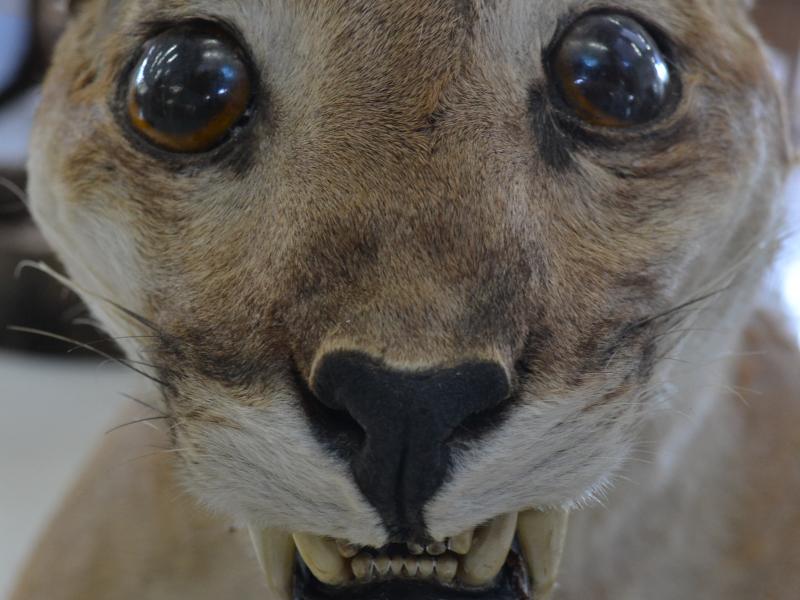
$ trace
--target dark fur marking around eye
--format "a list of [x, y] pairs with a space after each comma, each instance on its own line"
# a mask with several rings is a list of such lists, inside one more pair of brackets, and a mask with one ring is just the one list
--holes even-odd
[[540, 156], [548, 166], [559, 172], [569, 169], [573, 164], [573, 154], [576, 148], [574, 139], [566, 132], [563, 126], [559, 127], [555, 119], [542, 91], [535, 88], [531, 90], [529, 101], [529, 109], [533, 132], [538, 146]]
[[595, 130], [585, 127], [570, 116], [564, 114], [559, 111], [554, 111], [553, 119], [562, 130], [568, 131], [578, 144], [596, 149], [615, 151], [659, 153], [667, 150], [679, 142], [691, 137], [697, 130], [690, 119], [683, 118], [663, 128], [644, 128], [639, 131], [616, 132], [612, 130], [606, 131]]
[[[126, 124], [122, 127], [128, 141], [139, 152], [157, 159], [158, 166], [176, 175], [189, 178], [197, 176], [207, 175], [209, 168], [227, 170], [240, 177], [246, 175], [252, 170], [259, 155], [257, 151], [259, 134], [252, 125], [257, 125], [248, 123], [233, 132], [228, 140], [216, 149], [204, 154], [194, 155], [183, 155], [171, 153], [149, 144], [137, 135]], [[267, 112], [263, 110], [262, 115]]]

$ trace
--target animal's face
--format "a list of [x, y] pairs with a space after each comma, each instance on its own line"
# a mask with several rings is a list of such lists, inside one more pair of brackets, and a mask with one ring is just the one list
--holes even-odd
[[[49, 77], [34, 139], [31, 191], [34, 211], [80, 286], [143, 316], [142, 321], [87, 294], [87, 299], [116, 336], [144, 336], [131, 345], [157, 368], [187, 484], [204, 502], [253, 526], [298, 533], [301, 553], [316, 578], [339, 586], [372, 576], [386, 592], [411, 570], [424, 580], [434, 563], [396, 545], [369, 576], [369, 559], [343, 559], [324, 537], [374, 547], [455, 539], [433, 574], [458, 586], [489, 587], [506, 558], [519, 511], [542, 509], [519, 517], [522, 545], [543, 594], [559, 548], [541, 541], [545, 530], [563, 526], [559, 510], [593, 498], [625, 460], [663, 372], [685, 323], [699, 314], [691, 302], [736, 280], [747, 283], [766, 260], [752, 252], [774, 225], [773, 197], [787, 163], [780, 104], [743, 3], [726, 0], [439, 0], [427, 1], [193, 0], [89, 0], [78, 5]], [[521, 569], [510, 559], [493, 593], [514, 582]], [[719, 294], [712, 319], [725, 318], [735, 301]], [[469, 556], [463, 534], [494, 519], [492, 526], [479, 529]], [[416, 594], [446, 594], [429, 582]], [[275, 549], [264, 561], [281, 563]], [[318, 585], [308, 576], [304, 595]]]

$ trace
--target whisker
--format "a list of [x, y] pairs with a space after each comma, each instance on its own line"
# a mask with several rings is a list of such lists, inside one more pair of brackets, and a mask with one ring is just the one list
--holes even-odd
[[679, 327], [674, 329], [668, 330], [653, 336], [653, 339], [658, 339], [672, 335], [696, 333], [719, 334], [724, 334], [729, 332], [725, 330], [708, 328], [681, 328]]
[[169, 416], [163, 415], [164, 416], [147, 417], [134, 420], [121, 424], [110, 429], [105, 432], [106, 435], [119, 430], [133, 425], [145, 423], [149, 423], [155, 421], [161, 420], [165, 420], [169, 418]]
[[42, 262], [36, 262], [28, 260], [24, 260], [19, 263], [15, 271], [15, 277], [19, 277], [22, 271], [26, 268], [30, 268], [45, 274], [49, 276], [68, 289], [79, 295], [85, 295], [94, 298], [103, 302], [114, 308], [125, 315], [154, 332], [161, 338], [169, 338], [160, 328], [148, 319], [121, 305], [114, 301], [85, 289], [67, 277], [57, 272], [48, 265]]
[[[121, 365], [142, 376], [153, 382], [165, 387], [169, 387], [168, 383], [157, 378], [143, 370], [136, 368], [125, 359], [115, 357], [103, 351], [73, 339], [67, 337], [37, 329], [18, 326], [8, 326], [8, 330], [35, 335], [60, 341], [67, 343], [76, 345], [108, 360]], [[157, 368], [152, 365], [146, 365], [152, 368]]]
[[72, 320], [72, 324], [80, 326], [88, 326], [100, 331], [104, 330], [102, 324], [95, 319], [90, 318], [86, 317], [79, 317]]
[[134, 457], [125, 460], [120, 462], [115, 468], [120, 468], [128, 465], [135, 462], [146, 459], [160, 456], [171, 453], [175, 450], [182, 450], [180, 449], [175, 449], [171, 450], [163, 449], [159, 449]]
[[722, 288], [702, 295], [656, 315], [645, 319], [633, 324], [632, 328], [636, 329], [644, 327], [651, 324], [656, 321], [670, 317], [694, 307], [703, 302], [730, 290], [732, 286], [729, 284]]
[[[11, 192], [11, 194], [17, 198], [22, 205], [27, 206], [27, 195], [25, 191], [8, 178], [0, 176], [0, 186]], [[0, 214], [13, 214], [21, 212], [19, 208], [6, 208], [0, 211]]]
[[120, 393], [121, 396], [140, 405], [156, 412], [165, 417], [169, 416], [168, 414], [154, 406], [140, 399], [126, 393]]
[[[91, 348], [93, 351], [98, 350], [96, 346], [102, 343], [106, 343], [120, 338], [108, 338], [106, 339], [96, 340], [89, 342], [80, 342], [70, 339], [73, 346], [67, 349], [65, 353], [70, 354], [76, 351]], [[125, 357], [123, 360], [130, 364], [151, 368], [157, 370], [165, 370], [164, 367], [129, 357]], [[103, 362], [106, 363], [110, 361], [117, 362], [113, 357]], [[70, 338], [64, 338], [65, 341]]]
[[[109, 341], [115, 341], [135, 339], [160, 339], [161, 336], [155, 335], [139, 335], [113, 336], [107, 335], [106, 337], [91, 341], [90, 344], [96, 344]], [[91, 327], [97, 330], [101, 333], [105, 333], [103, 325], [95, 319], [85, 318], [77, 318], [72, 320], [72, 324], [80, 326], [86, 326]]]
[[[132, 339], [151, 338], [155, 338], [155, 336], [121, 336], [119, 337], [111, 337], [93, 340], [85, 342], [85, 344], [95, 347], [101, 344], [114, 342], [122, 340]], [[82, 348], [73, 346], [66, 351], [68, 353], [72, 353]], [[147, 365], [154, 368], [154, 365]]]

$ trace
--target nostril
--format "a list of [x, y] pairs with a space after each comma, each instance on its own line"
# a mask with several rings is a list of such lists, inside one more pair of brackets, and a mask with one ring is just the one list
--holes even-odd
[[312, 390], [297, 369], [293, 369], [292, 373], [295, 385], [300, 394], [302, 408], [318, 439], [323, 439], [331, 449], [348, 461], [364, 446], [366, 432], [344, 407], [335, 408], [321, 401]]

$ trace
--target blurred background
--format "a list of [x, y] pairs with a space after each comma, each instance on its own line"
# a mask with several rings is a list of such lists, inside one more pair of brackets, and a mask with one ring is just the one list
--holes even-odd
[[[91, 326], [85, 309], [76, 297], [44, 275], [29, 269], [18, 274], [18, 266], [22, 260], [44, 261], [56, 269], [61, 268], [30, 219], [25, 204], [25, 165], [30, 127], [39, 94], [39, 86], [55, 42], [65, 21], [65, 0], [0, 0], [0, 231], [0, 600], [8, 595], [12, 578], [86, 457], [105, 431], [112, 427], [122, 405], [131, 404], [122, 394], [135, 391], [140, 384], [134, 376], [71, 343], [12, 330], [8, 326], [20, 326], [50, 332], [115, 354], [114, 346]], [[800, 138], [800, 0], [761, 0], [755, 15], [772, 47], [774, 68], [792, 99], [796, 139]], [[791, 206], [787, 230], [793, 234], [765, 289], [765, 296], [786, 306], [795, 335], [800, 335], [800, 187], [800, 172], [795, 173], [786, 191]]]

